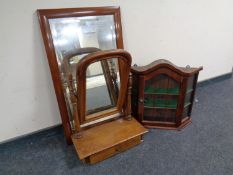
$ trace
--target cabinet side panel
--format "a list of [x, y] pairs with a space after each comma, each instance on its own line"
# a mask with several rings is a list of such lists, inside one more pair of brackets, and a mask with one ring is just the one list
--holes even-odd
[[191, 117], [191, 114], [194, 101], [196, 89], [198, 77], [199, 73], [198, 73], [194, 75], [193, 84], [192, 88], [193, 86], [193, 90], [192, 95], [190, 100], [191, 104], [188, 112], [188, 116]]
[[139, 80], [138, 75], [134, 74], [132, 74], [132, 90], [131, 101], [132, 107], [131, 105], [132, 111], [132, 115], [138, 119], [138, 105], [139, 89]]

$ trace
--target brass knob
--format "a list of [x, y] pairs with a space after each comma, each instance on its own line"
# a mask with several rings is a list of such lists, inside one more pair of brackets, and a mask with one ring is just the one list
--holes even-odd
[[142, 103], [144, 102], [144, 99], [139, 99], [139, 102]]

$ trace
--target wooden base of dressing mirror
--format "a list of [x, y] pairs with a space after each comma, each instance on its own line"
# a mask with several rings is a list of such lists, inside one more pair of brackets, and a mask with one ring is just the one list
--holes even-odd
[[72, 140], [76, 149], [78, 155], [80, 159], [84, 162], [92, 164], [96, 163], [108, 158], [135, 146], [142, 142], [142, 135], [148, 131], [133, 118], [132, 120], [119, 119], [109, 122], [103, 124], [89, 129], [81, 132], [82, 138], [76, 138], [76, 134], [72, 136]]

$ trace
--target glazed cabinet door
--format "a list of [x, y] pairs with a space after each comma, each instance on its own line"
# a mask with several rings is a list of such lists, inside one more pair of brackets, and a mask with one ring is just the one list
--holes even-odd
[[177, 108], [179, 105], [179, 97], [181, 85], [183, 78], [172, 71], [168, 69], [161, 69], [156, 75], [152, 73], [140, 79], [140, 85], [142, 86], [142, 90], [140, 92], [139, 103], [140, 101], [139, 110], [142, 112], [138, 114], [143, 118], [142, 122], [151, 122], [167, 124], [175, 124], [177, 121]]

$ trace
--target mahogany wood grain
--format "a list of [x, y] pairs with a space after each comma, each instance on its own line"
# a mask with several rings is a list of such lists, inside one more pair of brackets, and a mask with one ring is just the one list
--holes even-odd
[[131, 112], [132, 114], [131, 109], [131, 104], [132, 88], [132, 75], [130, 72], [128, 83], [128, 88], [127, 92], [128, 90], [126, 97], [125, 101], [126, 101], [124, 108], [125, 113], [124, 111], [124, 113], [127, 120], [131, 120], [132, 119], [131, 116], [132, 118]]

